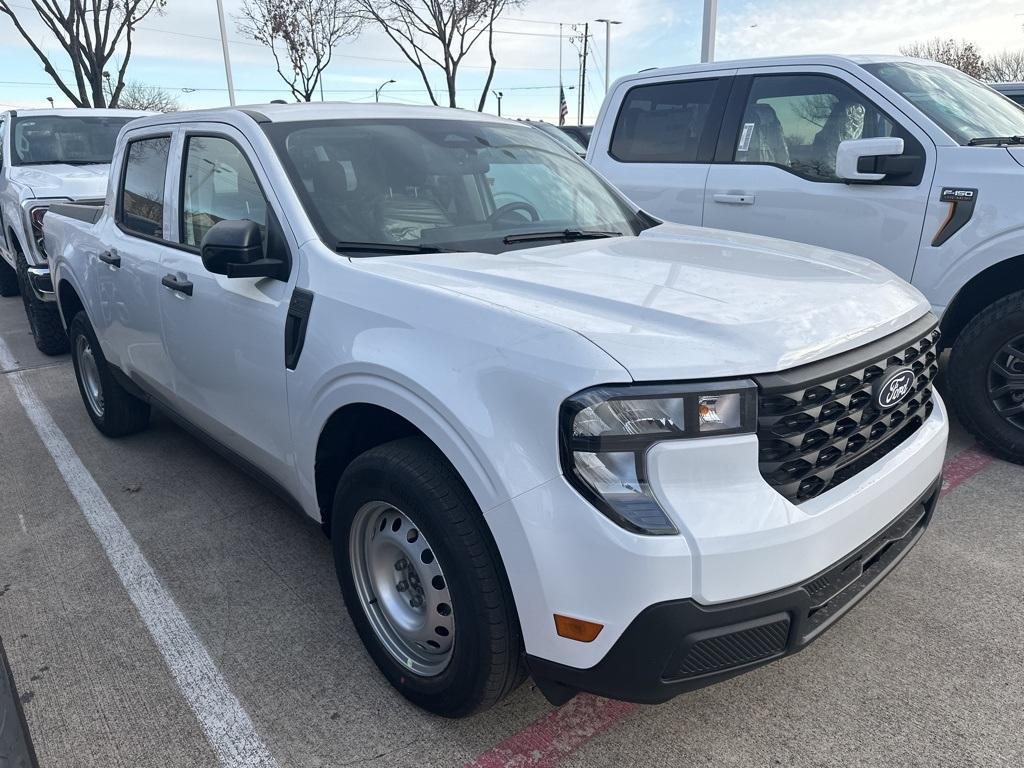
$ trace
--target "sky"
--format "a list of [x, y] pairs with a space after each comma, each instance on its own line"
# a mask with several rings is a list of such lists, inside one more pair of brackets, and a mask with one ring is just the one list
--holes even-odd
[[[603, 96], [606, 70], [605, 26], [593, 20], [606, 17], [623, 22], [612, 27], [610, 79], [646, 68], [692, 63], [699, 60], [702, 0], [529, 0], [496, 23], [497, 70], [490, 90], [502, 92], [501, 112], [506, 116], [557, 121], [559, 82], [565, 85], [571, 125], [578, 121], [579, 54], [569, 36], [582, 34], [582, 23], [591, 22], [584, 105], [584, 124], [592, 124]], [[968, 39], [987, 54], [1024, 47], [1024, 0], [975, 0], [968, 4], [936, 0], [903, 0], [897, 5], [889, 0], [719, 0], [716, 60], [761, 56], [809, 53], [896, 53], [900, 45], [937, 36]], [[184, 108], [212, 107], [228, 103], [215, 0], [168, 0], [163, 15], [152, 15], [138, 25], [128, 78], [172, 92]], [[384, 34], [369, 29], [340, 45], [323, 82], [325, 100], [373, 102], [375, 89], [388, 79], [397, 81], [383, 89], [381, 100], [402, 103], [430, 103], [418, 73]], [[42, 69], [42, 65], [6, 17], [0, 15], [0, 108], [48, 107], [47, 96], [53, 96], [56, 106], [70, 106]], [[238, 104], [254, 104], [291, 96], [276, 73], [269, 50], [239, 34], [235, 24], [242, 0], [224, 0], [231, 60]], [[465, 62], [459, 76], [459, 106], [476, 108], [487, 71], [486, 46], [480, 43]], [[29, 7], [29, 0], [12, 0], [32, 34], [65, 74], [70, 64]], [[485, 111], [497, 112], [497, 100], [490, 94]], [[438, 71], [430, 78], [435, 89], [444, 81]]]

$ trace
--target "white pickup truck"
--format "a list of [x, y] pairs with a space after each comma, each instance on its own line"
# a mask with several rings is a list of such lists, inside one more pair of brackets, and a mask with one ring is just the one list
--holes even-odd
[[143, 429], [153, 403], [207, 437], [328, 530], [346, 607], [371, 656], [390, 681], [411, 700], [442, 715], [460, 716], [495, 703], [530, 673], [553, 702], [580, 690], [655, 703], [793, 652], [820, 635], [888, 573], [922, 535], [936, 502], [947, 434], [947, 415], [931, 383], [937, 371], [937, 321], [923, 296], [880, 265], [809, 246], [659, 223], [638, 211], [580, 160], [528, 125], [456, 110], [367, 105], [302, 104], [173, 114], [136, 121], [119, 136], [105, 207], [54, 206], [44, 220], [46, 245], [85, 408], [100, 431], [112, 437]]
[[0, 296], [22, 295], [36, 345], [44, 353], [53, 355], [67, 351], [67, 338], [57, 311], [43, 240], [42, 221], [49, 206], [57, 201], [99, 205], [105, 193], [110, 160], [119, 131], [128, 121], [149, 113], [114, 109], [49, 109], [0, 112]]
[[642, 209], [670, 221], [773, 236], [848, 252], [878, 261], [923, 291], [941, 321], [944, 347], [952, 348], [947, 373], [951, 404], [962, 421], [993, 453], [1024, 464], [1024, 192], [1024, 108], [953, 68], [927, 61], [890, 57], [801, 56], [723, 62], [648, 70], [617, 80], [603, 103], [588, 151], [588, 161]]

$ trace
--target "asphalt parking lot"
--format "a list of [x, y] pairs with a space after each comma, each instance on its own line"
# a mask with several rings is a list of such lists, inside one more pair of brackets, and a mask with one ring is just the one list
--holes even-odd
[[[450, 721], [423, 714], [392, 690], [364, 653], [341, 602], [328, 543], [320, 529], [158, 413], [148, 432], [116, 442], [96, 432], [82, 407], [69, 358], [46, 358], [34, 349], [20, 299], [0, 299], [0, 335], [12, 358], [0, 376], [0, 633], [40, 766], [430, 766], [909, 766], [1024, 766], [1024, 531], [1024, 470], [985, 456], [957, 426], [947, 454], [946, 491], [929, 533], [896, 571], [835, 628], [801, 654], [656, 708], [581, 697], [555, 711], [529, 683], [494, 710], [467, 720]], [[250, 740], [228, 756], [206, 728], [184, 681], [124, 585], [124, 573], [87, 518], [80, 493], [74, 494], [14, 388], [31, 392], [91, 477], [213, 664], [206, 701], [216, 710], [223, 695], [238, 704], [221, 711], [247, 718]]]

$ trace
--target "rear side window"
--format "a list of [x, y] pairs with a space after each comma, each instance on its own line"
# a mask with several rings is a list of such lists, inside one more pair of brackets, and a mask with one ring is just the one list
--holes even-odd
[[703, 134], [707, 126], [718, 83], [717, 79], [652, 84], [635, 87], [627, 93], [615, 124], [610, 151], [611, 156], [622, 162], [696, 162]]
[[119, 222], [123, 228], [131, 233], [150, 238], [163, 238], [164, 187], [171, 137], [162, 136], [133, 141], [128, 145], [119, 202]]

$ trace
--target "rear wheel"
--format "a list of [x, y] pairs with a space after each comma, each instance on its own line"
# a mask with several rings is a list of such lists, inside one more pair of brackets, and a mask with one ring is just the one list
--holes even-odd
[[50, 356], [66, 353], [69, 348], [69, 340], [62, 323], [56, 302], [46, 302], [39, 300], [33, 292], [29, 283], [27, 262], [23, 253], [19, 249], [16, 253], [17, 271], [24, 305], [36, 346], [43, 353]]
[[478, 507], [452, 466], [425, 438], [405, 438], [374, 448], [354, 460], [341, 477], [335, 498], [332, 525], [335, 565], [349, 614], [371, 657], [390, 682], [413, 703], [442, 716], [459, 717], [491, 707], [525, 679], [525, 666], [515, 606], [495, 546]]
[[110, 437], [120, 437], [140, 431], [148, 425], [150, 414], [150, 405], [134, 396], [118, 382], [104, 356], [85, 312], [81, 311], [73, 318], [70, 328], [72, 359], [77, 380], [85, 407], [95, 426], [104, 434]]
[[957, 415], [968, 430], [993, 454], [1010, 461], [1024, 464], [1024, 291], [1018, 291], [997, 301], [977, 314], [955, 340], [950, 359], [949, 374], [951, 402]]
[[19, 286], [17, 271], [11, 266], [7, 262], [3, 257], [0, 257], [0, 297], [10, 297], [18, 295], [19, 291]]

